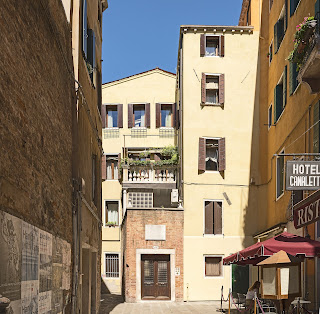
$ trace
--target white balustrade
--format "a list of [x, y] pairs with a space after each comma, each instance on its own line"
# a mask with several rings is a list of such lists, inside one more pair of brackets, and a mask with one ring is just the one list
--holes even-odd
[[144, 183], [148, 182], [161, 183], [170, 183], [175, 182], [176, 178], [176, 169], [172, 168], [168, 169], [154, 169], [142, 168], [140, 169], [136, 167], [129, 167], [127, 177], [128, 178], [124, 177], [124, 181], [127, 182]]

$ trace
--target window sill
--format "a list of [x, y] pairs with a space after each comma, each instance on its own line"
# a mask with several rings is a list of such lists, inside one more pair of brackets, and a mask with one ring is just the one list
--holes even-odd
[[282, 194], [276, 197], [276, 201], [280, 200], [284, 194], [284, 191]]
[[206, 238], [224, 238], [224, 234], [203, 234], [203, 237]]
[[210, 58], [211, 57], [216, 58], [220, 58], [221, 56], [220, 55], [216, 56], [212, 55], [204, 55], [204, 57], [209, 57]]
[[219, 174], [220, 172], [217, 170], [205, 170], [204, 173], [215, 173]]
[[107, 128], [102, 128], [105, 130], [119, 130], [119, 127], [105, 127]]
[[115, 227], [119, 227], [119, 225], [104, 225], [105, 228], [110, 227], [108, 228]]
[[209, 103], [205, 102], [207, 103], [200, 103], [200, 104], [202, 107], [205, 106], [220, 107], [221, 107], [225, 104], [221, 103]]

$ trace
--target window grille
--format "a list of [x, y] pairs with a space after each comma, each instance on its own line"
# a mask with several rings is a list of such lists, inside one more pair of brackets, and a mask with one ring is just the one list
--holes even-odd
[[119, 254], [105, 254], [106, 272], [106, 277], [117, 278], [119, 278]]
[[175, 133], [175, 132], [174, 128], [168, 127], [163, 127], [159, 129], [159, 137], [165, 138], [169, 138], [174, 137]]
[[131, 137], [136, 138], [142, 138], [147, 137], [147, 128], [141, 127], [135, 127], [137, 128], [132, 128], [131, 131]]
[[152, 208], [153, 206], [153, 193], [151, 192], [129, 192], [128, 205], [128, 207], [139, 208]]
[[103, 129], [103, 131], [104, 139], [113, 138], [119, 138], [119, 128], [107, 128]]

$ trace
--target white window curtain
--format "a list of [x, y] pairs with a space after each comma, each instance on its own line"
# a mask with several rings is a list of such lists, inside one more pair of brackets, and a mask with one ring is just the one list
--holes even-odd
[[112, 202], [108, 203], [107, 203], [106, 207], [108, 215], [107, 223], [115, 223], [117, 225], [119, 224], [118, 213], [118, 202]]
[[206, 159], [204, 160], [208, 161], [211, 160], [213, 162], [217, 163], [218, 161], [218, 149], [214, 147], [211, 147], [206, 149]]
[[111, 159], [107, 160], [107, 180], [118, 180], [118, 160], [116, 159]]
[[116, 109], [111, 109], [109, 110], [108, 111], [108, 119], [107, 123], [108, 127], [117, 127], [117, 120], [118, 114]]

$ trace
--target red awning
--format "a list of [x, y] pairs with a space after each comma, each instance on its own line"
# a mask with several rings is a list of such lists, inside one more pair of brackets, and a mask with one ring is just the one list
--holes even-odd
[[243, 250], [233, 254], [223, 259], [223, 264], [225, 265], [234, 264], [232, 263], [242, 265], [251, 264], [255, 265], [266, 258], [281, 250], [283, 250], [289, 254], [294, 256], [298, 256], [311, 257], [320, 256], [320, 242], [312, 240], [307, 238], [285, 232], [265, 241], [257, 243]]

